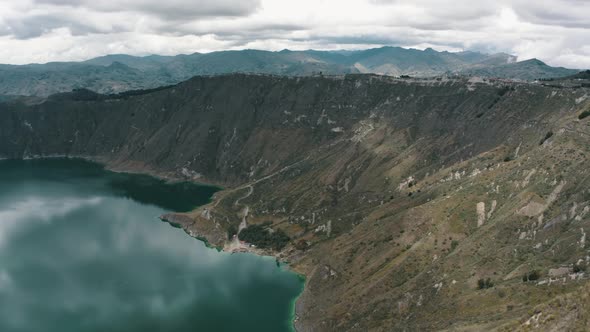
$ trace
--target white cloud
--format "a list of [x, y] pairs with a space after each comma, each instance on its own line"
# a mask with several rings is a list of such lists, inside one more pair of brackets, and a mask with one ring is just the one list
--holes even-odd
[[536, 57], [550, 64], [578, 68], [590, 68], [590, 54], [587, 37], [590, 33], [590, 2], [583, 0], [541, 0], [532, 5], [530, 1], [518, 0], [483, 1], [463, 0], [246, 0], [197, 1], [183, 0], [103, 0], [4, 0], [0, 5], [0, 62], [7, 63], [45, 62], [59, 60], [81, 60], [110, 53], [125, 53], [137, 55], [190, 53], [229, 49], [255, 48], [273, 50], [288, 49], [354, 49], [393, 45], [422, 48], [432, 47], [438, 50], [461, 50], [465, 49], [517, 54], [522, 59]]
[[64, 216], [72, 212], [85, 207], [99, 205], [102, 199], [101, 197], [96, 197], [85, 199], [67, 198], [51, 201], [36, 197], [31, 197], [26, 200], [21, 202], [12, 202], [10, 206], [0, 206], [0, 220], [3, 220], [0, 224], [0, 246], [4, 244], [4, 240], [15, 228], [22, 227], [24, 223], [32, 221], [36, 222], [40, 221], [45, 222], [49, 222], [54, 218]]

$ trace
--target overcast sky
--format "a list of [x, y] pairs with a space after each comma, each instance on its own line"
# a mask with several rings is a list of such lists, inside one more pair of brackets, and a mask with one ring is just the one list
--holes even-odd
[[136, 55], [161, 54], [165, 55], [247, 48], [270, 50], [293, 49], [363, 49], [386, 45], [454, 51], [471, 50], [487, 52], [505, 52], [519, 56], [520, 60], [536, 57], [551, 65], [575, 68], [590, 68], [590, 0], [315, 0], [0, 0], [0, 63], [18, 64], [36, 62], [82, 60], [106, 54], [121, 53]]

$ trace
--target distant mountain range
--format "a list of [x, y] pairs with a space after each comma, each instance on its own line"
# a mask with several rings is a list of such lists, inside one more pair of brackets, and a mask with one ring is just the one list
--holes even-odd
[[558, 78], [577, 74], [579, 71], [560, 67], [552, 67], [537, 59], [532, 59], [524, 61], [493, 66], [474, 68], [462, 71], [463, 73], [472, 76], [493, 77], [511, 79], [531, 80], [542, 79]]
[[536, 59], [517, 62], [517, 57], [503, 53], [489, 55], [476, 52], [439, 52], [430, 48], [423, 51], [398, 47], [384, 47], [359, 51], [292, 51], [286, 50], [275, 52], [255, 50], [227, 51], [171, 56], [162, 56], [154, 55], [143, 57], [124, 55], [110, 55], [96, 58], [82, 62], [57, 62], [44, 64], [14, 65], [0, 65], [0, 95], [28, 95], [45, 96], [78, 88], [85, 88], [102, 93], [116, 93], [128, 90], [153, 88], [165, 85], [175, 84], [197, 75], [208, 75], [240, 72], [285, 75], [306, 75], [319, 74], [330, 75], [354, 73], [370, 73], [399, 76], [405, 75], [422, 77], [453, 74], [527, 80], [544, 79], [575, 75], [579, 71], [570, 69], [551, 67]]

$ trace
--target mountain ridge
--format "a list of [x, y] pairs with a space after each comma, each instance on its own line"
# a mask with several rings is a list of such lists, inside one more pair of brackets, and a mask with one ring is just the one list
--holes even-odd
[[355, 51], [298, 51], [284, 50], [277, 52], [257, 50], [225, 51], [169, 56], [154, 55], [139, 57], [122, 54], [108, 55], [80, 62], [53, 62], [45, 64], [16, 65], [0, 65], [0, 95], [30, 95], [45, 96], [78, 88], [86, 88], [101, 93], [117, 93], [128, 90], [147, 89], [178, 83], [197, 75], [213, 75], [239, 72], [284, 75], [290, 76], [325, 75], [339, 75], [355, 73], [369, 73], [394, 76], [413, 76], [422, 77], [462, 75], [505, 78], [527, 80], [574, 75], [578, 71], [561, 68], [556, 68], [545, 65], [535, 67], [533, 72], [529, 62], [516, 62], [517, 57], [503, 53], [489, 55], [475, 52], [438, 52], [432, 49], [420, 50], [389, 46], [380, 48]]

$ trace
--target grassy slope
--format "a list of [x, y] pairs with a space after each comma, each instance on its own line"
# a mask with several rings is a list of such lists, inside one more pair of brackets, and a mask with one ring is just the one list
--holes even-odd
[[[527, 271], [539, 270], [542, 282], [548, 279], [550, 269], [576, 264], [587, 265], [588, 245], [580, 240], [590, 227], [590, 203], [588, 163], [590, 128], [588, 118], [580, 121], [577, 114], [590, 107], [585, 89], [559, 89], [532, 85], [495, 82], [399, 80], [366, 75], [343, 78], [285, 78], [235, 75], [208, 79], [200, 77], [175, 87], [119, 100], [69, 102], [63, 99], [35, 106], [0, 106], [0, 153], [15, 156], [60, 153], [95, 156], [111, 166], [178, 177], [200, 173], [206, 179], [233, 187], [218, 194], [216, 202], [189, 215], [204, 227], [194, 231], [207, 233], [208, 226], [221, 239], [224, 227], [240, 223], [243, 206], [250, 206], [249, 223], [273, 221], [273, 226], [310, 245], [304, 250], [290, 246], [281, 254], [296, 270], [307, 274], [307, 289], [300, 300], [298, 327], [302, 330], [480, 330], [526, 328], [525, 322], [539, 310], [555, 317], [538, 324], [564, 324], [573, 328], [580, 322], [558, 314], [562, 310], [552, 302], [561, 299], [571, 305], [585, 301], [575, 295], [587, 287], [587, 279], [572, 280], [567, 276], [549, 284], [523, 283], [520, 276]], [[477, 279], [490, 277], [495, 287], [478, 291]], [[477, 203], [485, 203], [485, 223], [478, 228]], [[538, 145], [550, 130], [555, 135]], [[577, 310], [580, 319], [588, 319], [584, 310]]]

